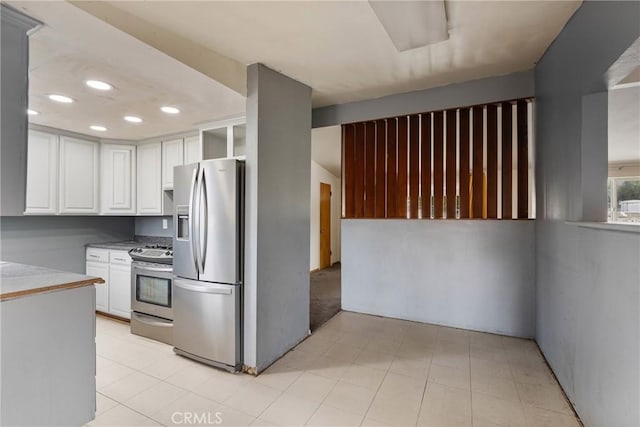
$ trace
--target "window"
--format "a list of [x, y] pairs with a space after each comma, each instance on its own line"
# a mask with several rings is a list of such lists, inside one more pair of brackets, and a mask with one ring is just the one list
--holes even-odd
[[635, 177], [617, 178], [608, 178], [608, 222], [629, 222], [640, 223], [640, 175]]

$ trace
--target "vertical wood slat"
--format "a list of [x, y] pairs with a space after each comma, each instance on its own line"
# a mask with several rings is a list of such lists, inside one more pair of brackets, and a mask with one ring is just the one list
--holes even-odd
[[421, 115], [421, 137], [420, 141], [421, 147], [421, 184], [422, 218], [431, 218], [431, 132], [431, 114], [427, 113]]
[[443, 142], [444, 125], [443, 120], [444, 116], [442, 111], [434, 112], [434, 120], [433, 127], [434, 131], [433, 142], [433, 160], [434, 202], [434, 218], [438, 219], [443, 217], [443, 186], [444, 182], [443, 171], [444, 149]]
[[347, 125], [343, 125], [343, 143], [342, 152], [343, 156], [342, 163], [343, 167], [344, 191], [344, 201], [345, 205], [344, 216], [346, 218], [353, 218], [355, 210], [354, 207], [354, 186], [355, 182], [354, 178], [355, 136], [355, 129], [354, 125], [349, 124]]
[[387, 119], [386, 124], [387, 169], [386, 182], [387, 186], [386, 209], [386, 218], [395, 218], [396, 216], [397, 179], [397, 164], [396, 159], [397, 139], [396, 135], [397, 121], [394, 117], [393, 119]]
[[502, 104], [501, 124], [502, 142], [502, 219], [512, 219], [512, 167], [513, 169], [512, 160], [512, 103], [506, 102]]
[[385, 199], [386, 187], [386, 169], [386, 127], [385, 120], [378, 120], [376, 123], [376, 159], [375, 194], [375, 210], [374, 214], [375, 218], [385, 218], [386, 214], [386, 203]]
[[446, 113], [446, 217], [449, 219], [456, 219], [456, 177], [457, 173], [456, 156], [456, 137], [457, 123], [456, 110], [447, 110]]
[[472, 213], [473, 218], [483, 218], [483, 129], [483, 107], [473, 107], [473, 156], [472, 199]]
[[470, 159], [469, 120], [470, 108], [459, 109], [459, 130], [460, 134], [459, 141], [459, 160], [460, 162], [459, 171], [460, 189], [459, 187], [460, 199], [460, 218], [469, 218], [470, 201], [469, 194]]
[[365, 123], [358, 123], [354, 125], [355, 127], [355, 156], [354, 161], [355, 165], [354, 170], [354, 218], [360, 218], [364, 216], [364, 202], [365, 192], [364, 182], [365, 146]]
[[408, 119], [406, 116], [398, 117], [398, 129], [397, 152], [397, 162], [398, 166], [397, 175], [398, 179], [397, 184], [396, 213], [396, 217], [401, 218], [407, 218], [407, 166], [408, 138]]
[[420, 142], [419, 137], [420, 115], [414, 115], [409, 117], [409, 180], [410, 218], [418, 218], [418, 202], [419, 194], [420, 172], [419, 164], [420, 160]]
[[498, 152], [497, 129], [497, 105], [487, 105], [487, 133], [487, 209], [487, 218], [497, 219], [498, 193]]
[[375, 122], [371, 121], [365, 123], [365, 163], [364, 167], [365, 173], [365, 187], [364, 213], [364, 217], [369, 218], [373, 218], [375, 213], [375, 135]]
[[528, 123], [527, 102], [520, 99], [517, 103], [517, 191], [517, 219], [528, 219]]

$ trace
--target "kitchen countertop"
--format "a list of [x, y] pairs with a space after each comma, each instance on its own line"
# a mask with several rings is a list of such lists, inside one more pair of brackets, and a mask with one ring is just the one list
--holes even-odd
[[96, 248], [115, 250], [119, 250], [128, 251], [132, 249], [137, 247], [144, 246], [145, 243], [133, 241], [125, 241], [123, 242], [113, 242], [97, 243], [93, 243], [87, 244], [87, 247]]
[[67, 272], [47, 268], [0, 261], [0, 301], [22, 297], [34, 294], [50, 292], [98, 284], [105, 283], [102, 278]]

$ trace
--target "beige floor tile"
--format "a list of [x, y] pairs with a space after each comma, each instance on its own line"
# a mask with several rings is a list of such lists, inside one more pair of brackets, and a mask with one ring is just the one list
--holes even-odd
[[240, 427], [245, 426], [249, 426], [256, 418], [253, 416], [226, 405], [220, 405], [217, 409], [219, 413], [221, 422], [217, 425], [224, 426], [235, 426]]
[[259, 417], [260, 418], [256, 418], [250, 425], [253, 427], [273, 427], [278, 425], [273, 423], [272, 423]]
[[354, 364], [347, 369], [341, 380], [357, 385], [368, 388], [373, 390], [377, 390], [386, 375], [386, 371], [369, 367], [356, 365]]
[[291, 367], [283, 363], [277, 362], [277, 363], [268, 368], [265, 372], [260, 373], [255, 380], [260, 384], [283, 391], [287, 389], [294, 381], [302, 375], [303, 371], [297, 368]]
[[322, 404], [316, 411], [306, 425], [322, 427], [333, 426], [347, 427], [354, 426], [354, 427], [359, 426], [363, 418], [363, 415], [359, 415], [352, 412], [346, 411], [330, 406]]
[[126, 400], [123, 404], [131, 409], [150, 417], [167, 405], [173, 402], [188, 393], [187, 391], [165, 382], [159, 382], [153, 386], [146, 390], [145, 390]]
[[553, 385], [557, 384], [556, 380], [549, 370], [547, 366], [543, 364], [519, 363], [510, 363], [510, 367], [513, 379], [517, 383], [521, 383], [543, 385]]
[[419, 356], [415, 355], [399, 354], [392, 363], [389, 368], [389, 371], [399, 374], [411, 376], [425, 381], [428, 376], [429, 369], [431, 364], [431, 358], [427, 356]]
[[99, 415], [104, 412], [118, 405], [118, 402], [98, 392], [96, 394], [96, 415]]
[[524, 405], [525, 414], [529, 427], [580, 427], [580, 425], [573, 414], [569, 415], [543, 409], [528, 405]]
[[523, 404], [530, 405], [544, 409], [572, 415], [573, 413], [565, 399], [558, 385], [549, 386], [543, 385], [517, 383], [517, 388], [520, 398]]
[[[163, 425], [167, 426], [182, 425], [210, 425], [209, 420], [214, 424], [221, 415], [219, 410], [220, 404], [193, 393], [189, 393], [166, 405], [157, 412], [152, 415], [151, 418]], [[194, 416], [197, 416], [200, 423], [194, 421]], [[192, 417], [187, 419], [184, 417]]]
[[499, 361], [473, 358], [472, 356], [470, 363], [472, 379], [475, 375], [490, 376], [503, 379], [513, 380], [512, 371], [510, 366], [508, 363]]
[[287, 394], [292, 395], [302, 399], [320, 404], [333, 388], [337, 382], [337, 380], [324, 377], [307, 372], [305, 372], [284, 392]]
[[164, 380], [179, 371], [189, 366], [185, 359], [177, 355], [167, 355], [140, 369], [140, 371], [160, 379]]
[[394, 354], [376, 351], [366, 351], [361, 352], [358, 357], [354, 360], [353, 364], [366, 367], [387, 371], [396, 356]]
[[111, 426], [115, 427], [134, 426], [148, 426], [159, 425], [158, 423], [122, 405], [118, 405], [97, 416], [93, 421], [88, 424], [90, 426]]
[[335, 344], [346, 344], [360, 348], [363, 348], [370, 342], [371, 338], [369, 334], [360, 333], [345, 331], [347, 332], [339, 332], [338, 337]]
[[219, 376], [219, 374], [214, 368], [199, 364], [189, 364], [166, 378], [165, 381], [169, 383], [188, 390], [192, 390], [196, 387], [204, 383], [210, 379]]
[[205, 381], [189, 389], [197, 394], [214, 401], [221, 403], [230, 398], [235, 392], [252, 379], [251, 377], [243, 375], [237, 375], [220, 372]]
[[518, 402], [509, 401], [478, 393], [473, 395], [472, 404], [472, 408], [473, 422], [474, 426], [478, 423], [483, 421], [487, 422], [491, 422], [499, 425], [513, 427], [526, 427], [526, 422], [522, 405]]
[[396, 426], [392, 424], [388, 424], [378, 420], [376, 420], [370, 417], [365, 417], [361, 425], [361, 427], [396, 427]]
[[383, 337], [376, 336], [371, 339], [364, 348], [363, 351], [370, 352], [382, 352], [392, 354], [396, 354], [399, 349], [401, 345], [401, 340], [394, 337], [387, 336]]
[[367, 388], [351, 384], [340, 380], [329, 393], [323, 402], [323, 405], [327, 405], [336, 408], [362, 415], [366, 413], [376, 393], [375, 391]]
[[263, 412], [260, 418], [279, 426], [299, 426], [303, 425], [309, 420], [320, 404], [319, 402], [311, 401], [289, 394], [283, 394]]
[[463, 389], [470, 390], [470, 376], [469, 371], [461, 370], [449, 367], [432, 364], [429, 373], [428, 382], [434, 382], [440, 384]]
[[456, 350], [443, 348], [439, 348], [434, 351], [431, 363], [435, 365], [450, 367], [461, 370], [469, 371], [470, 367], [469, 349], [460, 349]]
[[108, 363], [102, 361], [96, 368], [96, 388], [100, 389], [135, 372], [133, 369], [112, 361], [108, 361]]
[[376, 396], [387, 398], [396, 397], [402, 397], [402, 399], [420, 402], [423, 396], [426, 382], [426, 380], [404, 375], [388, 372], [381, 385]]
[[352, 363], [364, 348], [352, 345], [343, 343], [333, 343], [331, 346], [322, 356], [343, 361], [346, 363]]
[[505, 379], [478, 372], [471, 376], [471, 387], [473, 393], [481, 393], [506, 400], [517, 402], [521, 401], [515, 383], [510, 379]]
[[377, 394], [374, 399], [366, 415], [366, 416], [384, 423], [396, 426], [415, 426], [418, 417], [420, 406], [420, 400], [408, 399], [401, 395], [383, 395]]
[[281, 391], [264, 385], [252, 380], [236, 389], [230, 397], [224, 401], [224, 405], [256, 417], [260, 415], [264, 410], [280, 396]]
[[482, 347], [475, 347], [471, 344], [470, 351], [470, 357], [472, 360], [474, 359], [490, 361], [502, 363], [508, 366], [508, 355], [506, 351], [502, 349], [490, 349]]
[[335, 379], [340, 379], [352, 363], [343, 360], [330, 357], [323, 357], [316, 358], [314, 361], [307, 369], [308, 372], [328, 378]]
[[429, 383], [425, 392], [418, 420], [418, 426], [425, 426], [433, 427], [442, 426], [471, 426], [471, 392], [453, 387], [446, 386], [435, 383]]
[[504, 350], [503, 341], [504, 343], [503, 336], [487, 333], [472, 331], [468, 333], [469, 337], [470, 347], [478, 349], [483, 348], [489, 350]]
[[98, 391], [102, 394], [120, 403], [121, 403], [139, 393], [152, 387], [161, 381], [156, 378], [136, 371], [125, 377], [99, 389]]

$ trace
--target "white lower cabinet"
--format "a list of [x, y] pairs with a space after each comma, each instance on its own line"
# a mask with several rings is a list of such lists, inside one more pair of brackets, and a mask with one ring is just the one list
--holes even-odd
[[130, 319], [131, 301], [131, 259], [127, 251], [102, 249], [98, 248], [88, 248], [86, 255], [86, 274], [103, 278], [106, 284], [96, 284], [96, 310], [124, 318]]

